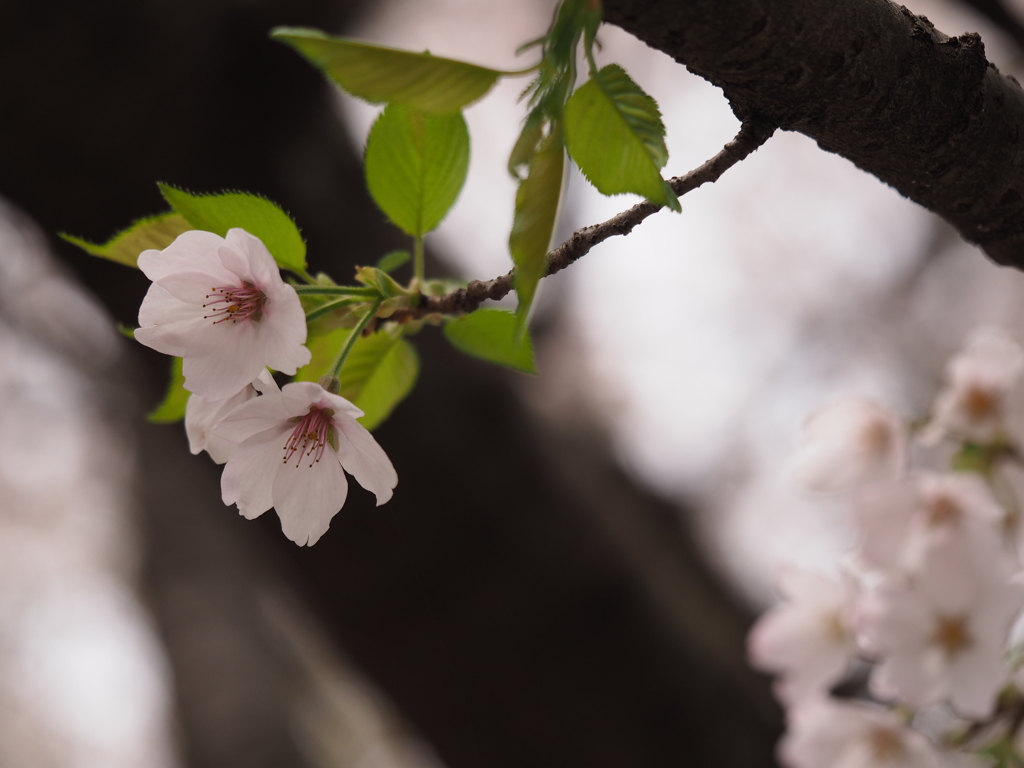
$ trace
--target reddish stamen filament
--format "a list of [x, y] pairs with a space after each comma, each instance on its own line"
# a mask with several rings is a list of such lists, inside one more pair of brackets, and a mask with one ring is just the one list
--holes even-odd
[[234, 323], [250, 319], [257, 322], [261, 319], [263, 308], [266, 302], [266, 295], [250, 282], [244, 281], [241, 286], [227, 286], [211, 288], [212, 293], [205, 295], [207, 299], [214, 298], [201, 306], [215, 308], [212, 313], [204, 316], [204, 319], [213, 319], [215, 324], [227, 321]]
[[320, 461], [330, 437], [330, 431], [333, 427], [333, 410], [320, 408], [314, 406], [309, 411], [296, 425], [285, 444], [283, 463], [288, 464], [295, 455], [299, 456], [296, 460], [296, 467], [300, 466], [304, 457], [310, 457], [309, 467]]

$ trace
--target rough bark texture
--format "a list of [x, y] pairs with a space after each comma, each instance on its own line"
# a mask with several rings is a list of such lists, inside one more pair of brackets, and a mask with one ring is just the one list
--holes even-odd
[[605, 17], [723, 89], [740, 119], [757, 116], [815, 139], [823, 149], [840, 154], [953, 224], [967, 240], [979, 244], [995, 261], [1024, 269], [1024, 94], [1016, 80], [1002, 75], [986, 59], [981, 39], [971, 33], [951, 38], [936, 30], [928, 20], [885, 0], [605, 0]]

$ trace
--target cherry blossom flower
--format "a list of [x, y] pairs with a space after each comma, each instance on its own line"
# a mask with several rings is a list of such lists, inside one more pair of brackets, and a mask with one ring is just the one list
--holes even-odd
[[979, 443], [988, 443], [1000, 438], [1003, 432], [1007, 395], [1016, 383], [1024, 367], [1024, 350], [1002, 330], [994, 328], [981, 328], [972, 337], [966, 349], [952, 358], [947, 365], [948, 384], [937, 396], [933, 410], [933, 418], [921, 437], [927, 443], [934, 443], [947, 436]]
[[312, 545], [325, 533], [333, 516], [343, 507], [348, 491], [347, 470], [359, 484], [376, 495], [378, 507], [390, 499], [398, 478], [389, 458], [368, 431], [355, 420], [364, 413], [350, 402], [312, 382], [294, 382], [237, 406], [212, 431], [213, 435], [238, 444], [228, 461], [222, 476], [222, 497], [225, 504], [237, 504], [241, 514], [251, 520], [275, 506], [285, 535], [299, 545]]
[[921, 566], [912, 575], [890, 578], [868, 593], [862, 602], [859, 625], [865, 646], [885, 659], [872, 675], [872, 691], [884, 698], [899, 697], [916, 708], [948, 700], [960, 715], [971, 718], [986, 718], [993, 711], [995, 696], [1008, 679], [1009, 671], [1002, 660], [1011, 624], [1024, 603], [1024, 591], [1019, 584], [1011, 582], [1007, 561], [1001, 558], [980, 562], [954, 536], [934, 542], [925, 552]]
[[762, 671], [780, 673], [782, 677], [775, 688], [781, 700], [793, 703], [811, 694], [824, 692], [842, 679], [856, 650], [852, 621], [853, 604], [857, 594], [856, 582], [849, 575], [837, 580], [818, 572], [790, 567], [780, 572], [779, 589], [785, 600], [762, 616], [754, 626], [748, 638], [748, 650], [751, 664]]
[[822, 408], [810, 417], [804, 427], [804, 443], [796, 459], [793, 478], [798, 484], [810, 490], [828, 492], [850, 491], [867, 483], [894, 479], [903, 469], [905, 436], [899, 420], [894, 414], [867, 400], [847, 398]]
[[812, 698], [791, 709], [788, 718], [788, 730], [779, 745], [779, 761], [790, 768], [939, 768], [939, 754], [923, 735], [903, 725], [895, 715], [869, 705], [822, 698]]
[[903, 480], [866, 489], [860, 494], [855, 507], [856, 517], [864, 538], [859, 551], [868, 565], [887, 570], [914, 570], [922, 563], [926, 550], [937, 541], [952, 539], [970, 549], [979, 560], [1008, 557], [1000, 538], [1000, 525], [1004, 519], [1005, 513], [983, 480], [975, 474], [959, 473], [951, 474], [921, 473]]
[[187, 401], [184, 422], [192, 454], [198, 454], [205, 449], [216, 464], [224, 464], [230, 457], [238, 444], [211, 433], [212, 429], [228, 414], [240, 405], [255, 397], [261, 392], [280, 391], [268, 371], [264, 369], [256, 379], [230, 398], [219, 400], [211, 400], [192, 393]]
[[306, 338], [305, 316], [296, 291], [283, 281], [272, 256], [259, 239], [240, 229], [230, 229], [225, 238], [200, 230], [186, 231], [162, 251], [148, 250], [139, 255], [138, 266], [153, 283], [142, 303], [135, 338], [158, 351], [183, 358], [184, 388], [209, 400], [223, 400], [238, 394], [267, 367], [290, 375], [310, 361], [310, 352], [304, 345]]

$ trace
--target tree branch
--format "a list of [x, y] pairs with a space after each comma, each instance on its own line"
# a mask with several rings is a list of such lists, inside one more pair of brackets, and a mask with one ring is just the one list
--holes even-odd
[[[581, 228], [548, 254], [548, 264], [545, 277], [561, 271], [585, 255], [596, 245], [613, 236], [629, 234], [635, 227], [663, 207], [645, 200], [601, 223]], [[711, 159], [685, 175], [670, 179], [668, 183], [676, 194], [680, 197], [704, 184], [717, 181], [724, 172], [759, 148], [775, 132], [775, 126], [763, 120], [752, 118], [743, 123], [735, 138]], [[514, 289], [514, 269], [506, 274], [488, 281], [472, 281], [466, 287], [439, 297], [423, 296], [418, 308], [396, 312], [391, 319], [404, 320], [436, 313], [447, 314], [473, 312], [486, 300], [499, 300]]]
[[841, 155], [953, 224], [967, 240], [979, 244], [995, 261], [1024, 269], [1024, 93], [1014, 79], [1002, 75], [986, 58], [980, 38], [973, 33], [951, 38], [935, 29], [928, 20], [886, 0], [604, 0], [605, 18], [722, 88], [739, 118], [756, 115], [815, 139], [822, 148]]

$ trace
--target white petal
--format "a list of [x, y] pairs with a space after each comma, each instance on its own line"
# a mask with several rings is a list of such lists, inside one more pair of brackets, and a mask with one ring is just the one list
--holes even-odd
[[217, 310], [217, 306], [203, 306], [214, 304], [225, 297], [221, 294], [214, 293], [215, 289], [222, 288], [239, 288], [239, 282], [236, 278], [229, 282], [214, 283], [217, 278], [205, 273], [189, 272], [176, 272], [160, 280], [158, 284], [175, 297], [187, 303], [196, 305], [202, 309], [204, 315], [209, 315]]
[[214, 351], [200, 355], [183, 356], [184, 387], [189, 391], [211, 399], [222, 399], [230, 396], [252, 381], [265, 367], [257, 353], [258, 346], [255, 333], [250, 323], [240, 323], [236, 325], [225, 322], [222, 336], [230, 336], [230, 341]]
[[301, 405], [303, 412], [313, 406], [332, 410], [337, 414], [347, 414], [357, 419], [365, 414], [358, 408], [346, 399], [328, 392], [316, 382], [292, 382], [284, 386], [281, 392]]
[[[161, 251], [155, 250], [147, 250], [141, 253], [138, 259], [138, 267], [151, 281], [157, 282], [171, 274], [185, 271], [207, 273], [216, 281], [227, 281], [232, 279], [231, 273], [223, 268], [217, 255], [219, 248], [223, 246], [225, 240], [216, 234], [200, 230], [190, 230], [180, 235], [168, 246]], [[215, 282], [216, 286], [226, 284], [225, 282]]]
[[224, 266], [243, 279], [253, 280], [265, 291], [268, 283], [284, 284], [274, 258], [265, 245], [259, 238], [240, 228], [232, 228], [227, 233], [225, 241], [228, 248], [221, 252], [220, 257]]
[[375, 494], [378, 506], [385, 503], [392, 497], [394, 488], [398, 481], [397, 474], [388, 456], [368, 431], [358, 422], [344, 414], [335, 414], [334, 423], [338, 431], [338, 453], [342, 466], [358, 481], [361, 486]]
[[181, 357], [208, 352], [216, 348], [218, 342], [216, 337], [208, 333], [212, 323], [203, 317], [203, 310], [199, 307], [181, 301], [156, 284], [152, 284], [140, 306], [139, 317], [140, 328], [135, 331], [135, 340], [162, 353]]
[[348, 484], [345, 474], [333, 451], [328, 446], [321, 460], [310, 466], [307, 457], [280, 467], [275, 476], [273, 484], [273, 500], [285, 534], [288, 538], [301, 546], [314, 544], [327, 530], [331, 520], [341, 509], [347, 496]]
[[958, 714], [971, 719], [984, 720], [993, 713], [996, 703], [996, 697], [1009, 678], [1009, 671], [1003, 661], [1002, 645], [976, 643], [973, 647], [960, 653], [949, 666], [949, 687], [951, 703]]
[[262, 394], [279, 393], [281, 391], [271, 373], [265, 367], [254, 381], [253, 379], [252, 385], [256, 390]]
[[308, 412], [308, 406], [284, 398], [280, 392], [269, 392], [239, 406], [221, 420], [213, 432], [225, 439], [239, 443], [261, 432], [281, 428], [286, 429], [289, 433], [294, 427], [294, 423], [289, 421]]
[[196, 395], [191, 395], [187, 401], [185, 419], [185, 426], [190, 445], [190, 450], [195, 455], [206, 449], [215, 463], [222, 464], [228, 460], [236, 447], [237, 443], [212, 434], [211, 430], [227, 415], [237, 407], [256, 396], [256, 390], [249, 384], [238, 393], [224, 400], [211, 401]]
[[272, 488], [275, 474], [282, 468], [286, 435], [291, 431], [287, 425], [282, 425], [275, 429], [267, 430], [251, 437], [241, 443], [225, 466], [221, 479], [222, 499], [226, 505], [237, 504], [241, 515], [249, 519], [254, 519], [273, 506]]

